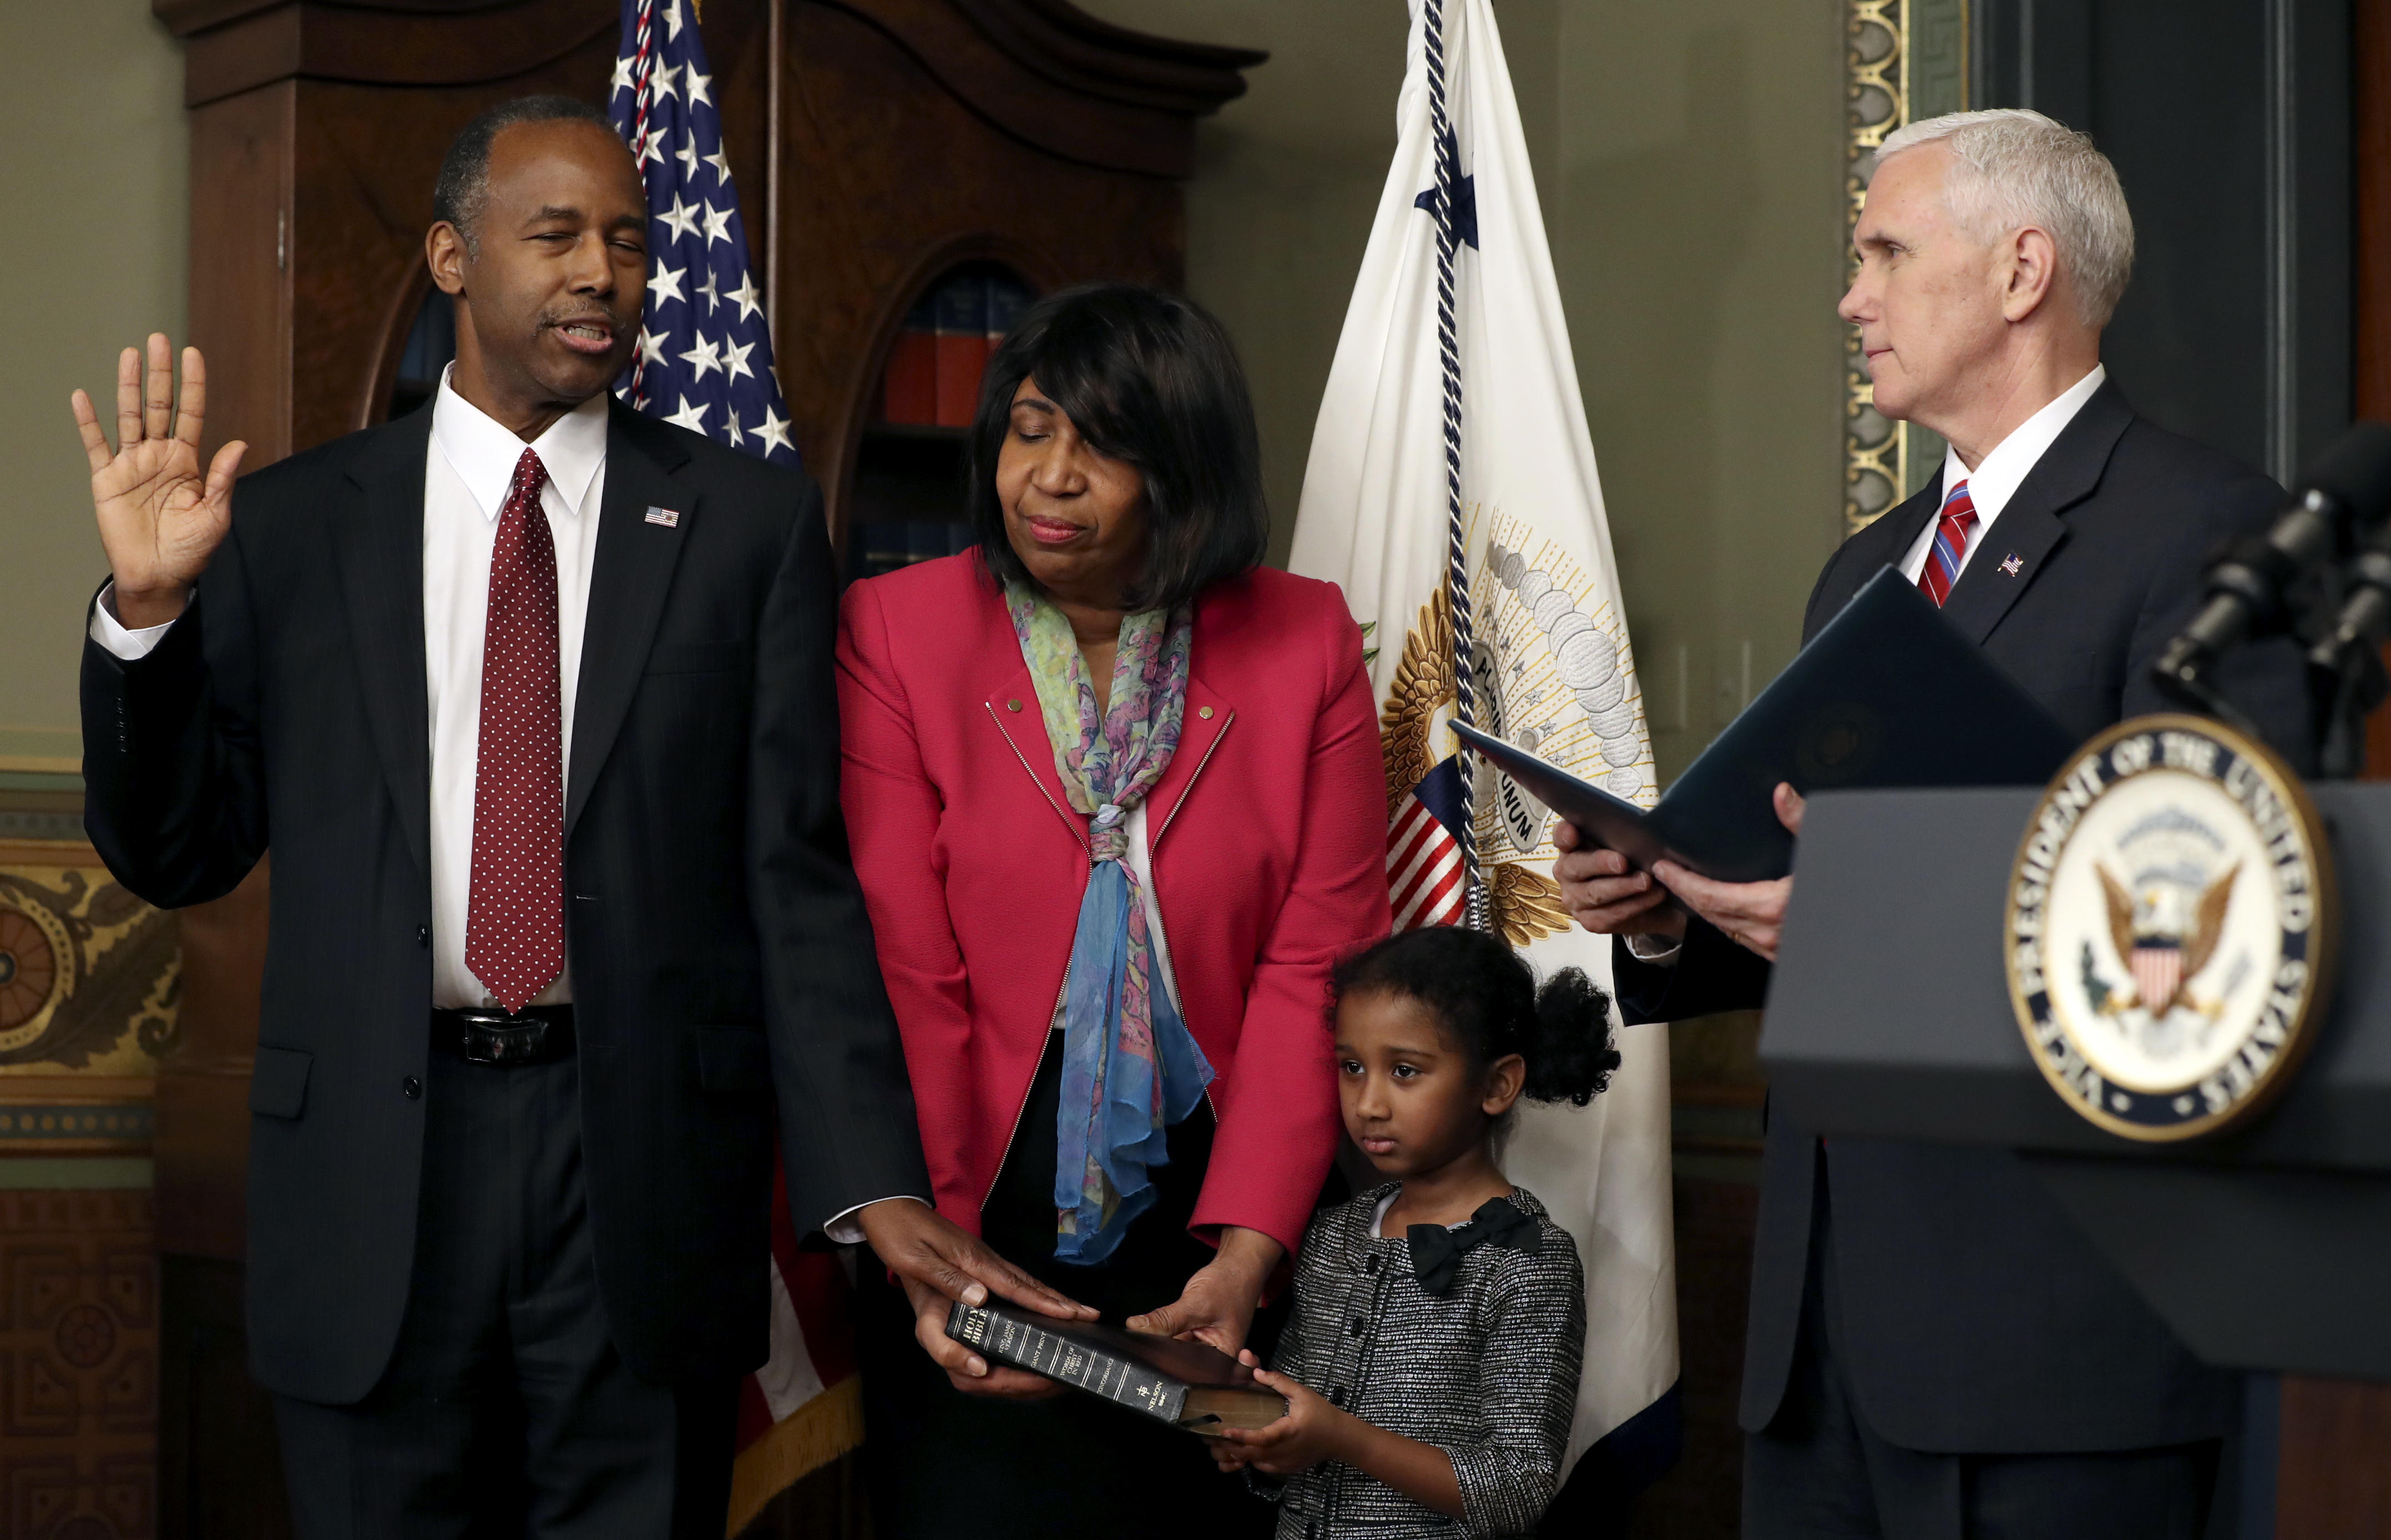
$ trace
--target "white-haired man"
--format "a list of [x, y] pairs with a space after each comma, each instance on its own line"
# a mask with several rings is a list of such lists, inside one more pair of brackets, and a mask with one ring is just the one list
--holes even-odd
[[[1767, 1131], [1740, 1417], [1747, 1432], [1745, 1536], [2195, 1536], [2202, 1532], [2221, 1443], [2238, 1412], [2237, 1381], [2195, 1361], [2007, 1152], [1812, 1136], [1777, 1116]], [[1843, 544], [1820, 573], [1805, 617], [1805, 640], [1884, 565], [1897, 565], [1979, 646], [2078, 736], [2161, 705], [2148, 665], [2193, 612], [2203, 562], [2222, 541], [2266, 522], [2281, 494], [2267, 477], [2136, 417], [2100, 364], [2100, 339], [2132, 266], [2133, 227], [2113, 170], [2085, 136], [2031, 111], [1960, 113], [1911, 125], [1884, 143], [1855, 237], [1860, 266], [1839, 313], [1858, 328], [1880, 412], [1939, 431], [1950, 446], [1938, 481]], [[1586, 929], [1614, 936], [1618, 993], [1629, 1020], [1669, 1020], [1761, 1004], [1792, 881], [1725, 885], [1663, 863], [1648, 878], [1609, 852], [1586, 849], [1559, 862], [1565, 901]], [[2236, 693], [2296, 756], [2308, 743], [2296, 658], [2281, 644], [2237, 660]], [[1778, 815], [1799, 832], [1800, 799], [1779, 787]], [[1699, 917], [1659, 907], [1665, 884]]]

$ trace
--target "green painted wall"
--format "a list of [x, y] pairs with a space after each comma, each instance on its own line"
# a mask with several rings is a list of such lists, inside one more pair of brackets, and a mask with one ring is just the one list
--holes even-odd
[[88, 389], [112, 421], [114, 355], [153, 328], [183, 333], [188, 198], [180, 48], [142, 0], [0, 1], [0, 93], [11, 102], [10, 148], [0, 160], [0, 206], [11, 211], [19, 233], [9, 266], [6, 366], [0, 373], [0, 764], [21, 759], [80, 760], [75, 696], [80, 614], [106, 569], [92, 518], [87, 469], [66, 403], [74, 387]]
[[[1582, 375], [1663, 776], [1674, 773], [1792, 652], [1810, 579], [1838, 534], [1841, 6], [1837, 0], [1497, 0]], [[12, 470], [0, 503], [0, 756], [75, 756], [77, 615], [104, 566], [89, 521], [86, 476], [63, 403], [74, 385], [106, 393], [114, 350], [153, 327], [183, 328], [187, 190], [177, 48], [141, 0], [85, 0], [72, 6], [9, 3], [6, 62], [19, 126], [0, 188], [38, 237], [20, 249], [10, 316], [10, 368], [0, 372], [0, 454]], [[1081, 0], [1096, 15], [1153, 32], [1269, 48], [1247, 95], [1202, 125], [1189, 205], [1189, 286], [1233, 327], [1252, 376], [1281, 555], [1291, 530], [1312, 426], [1389, 158], [1405, 34], [1401, 0]]]

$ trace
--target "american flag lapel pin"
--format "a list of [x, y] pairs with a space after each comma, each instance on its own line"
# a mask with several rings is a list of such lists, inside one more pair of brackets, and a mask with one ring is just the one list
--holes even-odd
[[2014, 577], [2021, 572], [2023, 566], [2023, 558], [2019, 554], [2012, 552], [1999, 564], [1999, 571], [2007, 575]]
[[646, 522], [668, 528], [677, 528], [680, 515], [679, 511], [652, 506], [646, 508], [644, 517]]

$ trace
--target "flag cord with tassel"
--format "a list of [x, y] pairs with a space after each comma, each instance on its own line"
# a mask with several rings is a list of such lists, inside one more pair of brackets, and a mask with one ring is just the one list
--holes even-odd
[[[1476, 726], [1472, 668], [1473, 635], [1461, 483], [1462, 386], [1454, 301], [1455, 220], [1461, 184], [1457, 142], [1448, 116], [1442, 26], [1444, 0], [1428, 0], [1424, 18], [1431, 126], [1437, 159], [1438, 330], [1441, 357], [1449, 540], [1447, 577], [1454, 653], [1455, 721]], [[1480, 931], [1489, 929], [1489, 908], [1474, 839], [1473, 754], [1466, 744], [1458, 747], [1458, 816], [1454, 834], [1461, 858], [1465, 897], [1464, 923]]]

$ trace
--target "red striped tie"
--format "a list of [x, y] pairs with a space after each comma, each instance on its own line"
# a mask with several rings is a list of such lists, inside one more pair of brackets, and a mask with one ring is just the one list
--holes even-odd
[[527, 448], [521, 456], [499, 517], [490, 571], [480, 714], [473, 833], [465, 960], [470, 970], [507, 1010], [519, 1010], [559, 976], [563, 964], [561, 688], [559, 669], [557, 565], [552, 537], [540, 501], [548, 473], [535, 452]]
[[1934, 537], [1918, 581], [1918, 587], [1940, 608], [1945, 602], [1957, 579], [1977, 516], [1965, 480], [1953, 486], [1943, 504]]

